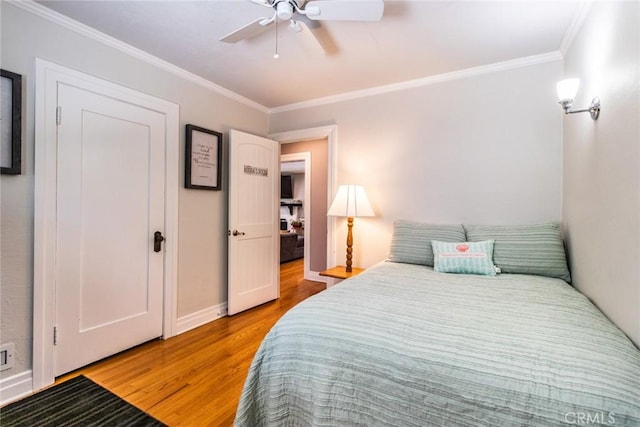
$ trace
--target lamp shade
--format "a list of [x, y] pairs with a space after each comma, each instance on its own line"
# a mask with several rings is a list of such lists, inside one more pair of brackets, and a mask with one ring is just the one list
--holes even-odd
[[336, 195], [327, 213], [328, 216], [351, 217], [356, 217], [375, 216], [374, 212], [368, 200], [367, 196], [363, 187], [359, 185], [341, 185], [338, 190]]
[[580, 80], [576, 78], [572, 78], [563, 80], [557, 83], [557, 95], [559, 101], [568, 100], [573, 100], [575, 97], [579, 88]]

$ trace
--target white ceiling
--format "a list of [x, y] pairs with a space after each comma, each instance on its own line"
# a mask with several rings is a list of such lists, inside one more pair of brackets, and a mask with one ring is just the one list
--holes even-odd
[[220, 37], [257, 18], [270, 15], [270, 11], [247, 0], [176, 1], [109, 1], [95, 0], [73, 1], [44, 0], [41, 4], [269, 108], [335, 95], [536, 55], [558, 51], [565, 36], [581, 9], [581, 1], [414, 1], [386, 0], [384, 15], [380, 22], [323, 21], [323, 25], [338, 47], [335, 54], [325, 55], [305, 32], [293, 33], [281, 24], [279, 28], [279, 59], [274, 61], [275, 33], [273, 28], [251, 39], [232, 44], [218, 42]]

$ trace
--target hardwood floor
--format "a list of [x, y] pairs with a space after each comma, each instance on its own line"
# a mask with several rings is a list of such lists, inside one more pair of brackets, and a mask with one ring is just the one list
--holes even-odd
[[155, 340], [63, 376], [56, 381], [63, 381], [82, 374], [151, 415], [170, 426], [231, 426], [248, 369], [259, 344], [275, 322], [288, 310], [304, 299], [325, 289], [324, 283], [303, 280], [303, 260], [297, 260], [281, 265], [281, 296], [278, 300], [268, 303], [234, 316], [223, 318], [167, 340]]

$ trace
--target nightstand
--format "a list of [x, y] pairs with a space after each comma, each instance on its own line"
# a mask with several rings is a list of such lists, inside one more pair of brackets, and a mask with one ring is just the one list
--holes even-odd
[[346, 266], [337, 266], [332, 268], [325, 270], [319, 273], [320, 276], [325, 276], [337, 279], [343, 280], [357, 275], [363, 272], [365, 269], [362, 268], [352, 267], [352, 272], [348, 273], [346, 271]]

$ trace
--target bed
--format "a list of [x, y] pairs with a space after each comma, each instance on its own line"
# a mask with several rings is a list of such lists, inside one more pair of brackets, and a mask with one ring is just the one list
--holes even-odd
[[[640, 352], [616, 326], [564, 279], [536, 274], [503, 273], [497, 275], [449, 274], [436, 271], [412, 246], [424, 240], [409, 227], [410, 242], [402, 244], [401, 227], [396, 224], [390, 259], [299, 304], [282, 317], [265, 338], [252, 363], [239, 404], [235, 424], [239, 426], [480, 426], [484, 425], [511, 426], [599, 425], [640, 426]], [[495, 264], [514, 270], [505, 255], [519, 252], [513, 248], [506, 250], [510, 239], [498, 237], [495, 241]], [[462, 235], [436, 237], [455, 242], [485, 238], [483, 229], [463, 228]], [[530, 265], [535, 253], [519, 253]], [[399, 262], [416, 256], [425, 262]], [[539, 245], [539, 237], [531, 240]]]

